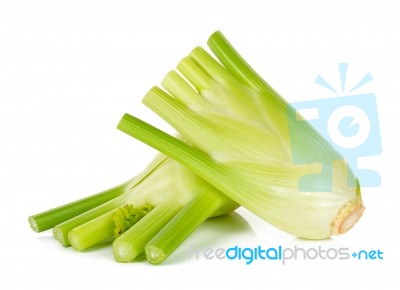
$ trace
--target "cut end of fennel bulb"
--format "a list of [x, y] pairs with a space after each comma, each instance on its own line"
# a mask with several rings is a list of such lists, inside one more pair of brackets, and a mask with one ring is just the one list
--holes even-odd
[[331, 235], [339, 235], [345, 233], [351, 229], [359, 220], [362, 216], [364, 212], [365, 208], [361, 200], [356, 199], [344, 205], [339, 211], [339, 214], [334, 220], [332, 224], [332, 231]]

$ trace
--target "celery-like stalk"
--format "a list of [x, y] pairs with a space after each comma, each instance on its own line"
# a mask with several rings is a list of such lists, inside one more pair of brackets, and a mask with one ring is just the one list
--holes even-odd
[[113, 246], [115, 259], [119, 262], [129, 262], [133, 260], [142, 253], [144, 252], [145, 246], [179, 211], [182, 207], [178, 200], [171, 198], [161, 203], [153, 210], [125, 233], [114, 241]]
[[[76, 208], [82, 208], [80, 201], [59, 208], [67, 209], [71, 212], [75, 209], [76, 214], [70, 219], [65, 218], [53, 221], [53, 236], [65, 247], [72, 245], [74, 249], [81, 251], [93, 246], [109, 238], [115, 237], [114, 253], [117, 261], [125, 262], [133, 260], [137, 255], [144, 252], [145, 244], [155, 236], [176, 214], [182, 208], [204, 192], [212, 192], [218, 195], [223, 196], [219, 191], [193, 173], [185, 167], [165, 155], [159, 154], [142, 173], [119, 187], [110, 191], [117, 196], [112, 199], [109, 193], [109, 199], [103, 199], [103, 203], [98, 202], [100, 198], [93, 198], [98, 206], [87, 207], [85, 211], [76, 212]], [[219, 203], [212, 212], [207, 211], [203, 213], [204, 218], [228, 213], [234, 210], [238, 205], [230, 199], [223, 197], [223, 203]], [[58, 215], [57, 211], [42, 213], [49, 219]], [[185, 235], [180, 235], [181, 239], [187, 238], [189, 231]], [[199, 224], [195, 223], [191, 227], [193, 231]], [[88, 199], [84, 199], [82, 203], [86, 204]]]
[[114, 209], [98, 217], [91, 220], [86, 223], [74, 228], [68, 232], [68, 240], [72, 247], [76, 250], [80, 251], [84, 250], [105, 240], [113, 236], [115, 228], [115, 224], [113, 219], [118, 209]]
[[37, 232], [41, 232], [50, 229], [59, 224], [70, 219], [79, 215], [100, 205], [121, 195], [125, 193], [128, 183], [125, 183], [115, 187], [91, 196], [69, 203], [65, 205], [61, 206], [33, 215], [28, 218], [29, 223], [32, 229]]
[[[82, 225], [100, 217], [105, 214], [107, 214], [111, 211], [114, 211], [125, 204], [126, 200], [125, 196], [120, 196], [97, 207], [79, 215], [60, 224], [59, 224], [53, 228], [53, 234], [54, 238], [60, 242], [63, 246], [67, 247], [71, 245], [70, 241], [68, 237], [69, 233], [74, 229]], [[80, 249], [85, 249], [82, 247], [76, 247]], [[99, 243], [103, 240], [98, 240]]]
[[[87, 222], [85, 224], [83, 219], [81, 218], [79, 227], [75, 225], [74, 227], [66, 232], [65, 227], [56, 226], [60, 231], [64, 230], [68, 235], [68, 240], [74, 249], [81, 251], [99, 243], [113, 236], [117, 237], [123, 234], [142, 219], [146, 215], [153, 209], [153, 206], [146, 204], [140, 207], [134, 207], [130, 204], [125, 204], [125, 205], [111, 210], [95, 218], [86, 218]], [[179, 201], [174, 200], [175, 203], [179, 204]], [[114, 205], [118, 205], [117, 201]]]
[[151, 241], [149, 241], [145, 248], [147, 260], [153, 264], [159, 264], [172, 254], [187, 237], [219, 208], [226, 203], [226, 198], [224, 195], [213, 192], [203, 192], [203, 193], [195, 196], [164, 228], [155, 235]]

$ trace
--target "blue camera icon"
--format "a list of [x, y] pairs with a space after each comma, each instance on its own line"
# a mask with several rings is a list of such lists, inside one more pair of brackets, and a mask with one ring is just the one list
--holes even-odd
[[[360, 181], [363, 186], [374, 187], [380, 186], [381, 180], [379, 173], [370, 169], [358, 168], [357, 160], [361, 157], [366, 157], [380, 154], [382, 151], [378, 115], [377, 111], [376, 98], [374, 94], [370, 93], [366, 94], [352, 95], [309, 101], [290, 103], [296, 112], [304, 117], [300, 118], [295, 117], [289, 118], [289, 128], [291, 140], [293, 160], [295, 164], [304, 164], [317, 162], [321, 162], [322, 166], [322, 182], [328, 187], [331, 183], [332, 176], [331, 173], [331, 162], [340, 159], [346, 159], [348, 164], [352, 169], [354, 174]], [[297, 136], [292, 122], [308, 122], [317, 131], [340, 153], [331, 160], [321, 160], [325, 158], [313, 153], [311, 148], [305, 149], [297, 140], [302, 136]], [[304, 176], [300, 182], [300, 186], [301, 190], [311, 190], [306, 185], [311, 183], [306, 181], [313, 176]], [[354, 179], [349, 178], [348, 181], [354, 183]], [[304, 154], [305, 150], [309, 150], [308, 154]]]

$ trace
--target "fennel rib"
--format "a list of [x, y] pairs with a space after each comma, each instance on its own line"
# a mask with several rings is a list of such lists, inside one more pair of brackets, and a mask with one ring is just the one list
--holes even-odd
[[87, 197], [52, 209], [33, 215], [28, 218], [29, 223], [32, 229], [36, 232], [41, 232], [52, 228], [59, 224], [79, 215], [100, 205], [121, 195], [125, 193], [129, 182], [127, 182], [120, 185], [104, 191]]
[[211, 178], [214, 182], [214, 186], [218, 188], [217, 184], [221, 187], [233, 186], [237, 185], [240, 191], [241, 185], [228, 177], [230, 176], [225, 177], [224, 168], [212, 161], [210, 157], [201, 151], [181, 141], [176, 138], [141, 120], [133, 116], [126, 113], [119, 122], [117, 128], [123, 132], [147, 144], [152, 147], [176, 160], [203, 178], [206, 176]]
[[55, 226], [53, 229], [53, 234], [54, 238], [60, 242], [65, 248], [71, 245], [71, 244], [68, 238], [68, 235], [70, 231], [92, 220], [110, 212], [117, 209], [125, 204], [126, 200], [125, 196], [120, 196], [99, 206], [84, 213]]
[[196, 229], [219, 208], [229, 199], [222, 194], [207, 191], [196, 195], [191, 201], [182, 208], [179, 212], [145, 247], [146, 257], [147, 261], [152, 264], [158, 264], [162, 262], [171, 255], [192, 232]]
[[239, 80], [246, 84], [255, 89], [259, 89], [267, 91], [273, 94], [277, 95], [274, 89], [265, 81], [259, 75], [244, 59], [236, 50], [220, 31], [215, 31], [209, 38], [207, 43], [211, 50], [222, 64]]
[[178, 213], [182, 206], [176, 198], [173, 197], [162, 202], [157, 206], [137, 223], [114, 241], [113, 246], [114, 258], [119, 262], [129, 262], [133, 260], [144, 251], [146, 243], [152, 239], [154, 235], [158, 232]]
[[115, 215], [118, 208], [108, 212], [81, 225], [69, 231], [68, 236], [68, 240], [71, 245], [75, 250], [82, 251], [103, 241], [113, 236], [115, 227], [114, 221], [113, 219]]
[[131, 204], [125, 204], [124, 206], [116, 208], [73, 229], [68, 234], [68, 239], [71, 245], [75, 250], [82, 251], [103, 241], [114, 236], [115, 237], [122, 235], [133, 226], [137, 223], [153, 209], [153, 206], [147, 204], [137, 207]]

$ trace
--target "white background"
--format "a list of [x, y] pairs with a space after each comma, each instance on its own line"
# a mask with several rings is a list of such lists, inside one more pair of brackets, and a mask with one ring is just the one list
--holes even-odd
[[[394, 1], [205, 1], [0, 1], [0, 205], [1, 237], [0, 241], [1, 289], [154, 289], [248, 289], [252, 288], [321, 289], [351, 288], [376, 289], [399, 289], [398, 263], [399, 195], [398, 188], [399, 138], [398, 86], [400, 71], [399, 44], [400, 10]], [[382, 155], [361, 160], [361, 165], [380, 171], [383, 185], [379, 188], [364, 188], [363, 196], [367, 211], [358, 225], [347, 234], [327, 241], [312, 242], [299, 240], [272, 227], [245, 210], [238, 210], [247, 222], [236, 216], [206, 222], [164, 265], [152, 266], [143, 261], [126, 264], [115, 263], [109, 244], [84, 253], [63, 248], [53, 240], [51, 232], [36, 234], [28, 227], [27, 216], [115, 185], [126, 180], [141, 170], [156, 152], [115, 129], [122, 113], [129, 112], [171, 132], [170, 128], [141, 104], [141, 98], [151, 86], [158, 84], [166, 73], [196, 45], [205, 46], [208, 36], [217, 29], [221, 30], [256, 70], [277, 90], [291, 102], [335, 96], [314, 83], [318, 73], [338, 87], [339, 83], [337, 63], [349, 62], [348, 81], [353, 84], [370, 71], [375, 80], [358, 92], [373, 92], [377, 96], [383, 147]], [[271, 261], [257, 261], [247, 267], [243, 261], [187, 260], [186, 251], [190, 243], [200, 247], [220, 247], [261, 245], [268, 247], [281, 245], [315, 247], [320, 246], [347, 247], [351, 249], [379, 249], [384, 252], [384, 259], [372, 261], [331, 261], [323, 260], [293, 261], [285, 265]]]

